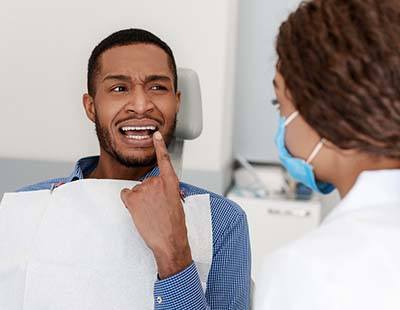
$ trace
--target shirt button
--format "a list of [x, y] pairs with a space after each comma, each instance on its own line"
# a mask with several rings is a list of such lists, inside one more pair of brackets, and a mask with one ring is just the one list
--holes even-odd
[[161, 296], [158, 296], [156, 299], [157, 303], [159, 304], [163, 303], [161, 302], [163, 301]]

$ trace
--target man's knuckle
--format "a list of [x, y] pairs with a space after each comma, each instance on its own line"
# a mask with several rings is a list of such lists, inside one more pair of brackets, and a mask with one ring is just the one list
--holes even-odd
[[165, 152], [162, 154], [162, 159], [165, 161], [170, 161], [170, 157], [169, 153]]

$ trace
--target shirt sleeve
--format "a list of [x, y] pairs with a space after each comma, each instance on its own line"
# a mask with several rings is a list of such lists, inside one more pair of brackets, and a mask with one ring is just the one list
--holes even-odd
[[208, 302], [211, 306], [210, 309], [243, 310], [248, 310], [250, 307], [251, 267], [251, 254], [247, 219], [244, 212], [240, 210], [240, 213], [236, 213], [236, 217], [225, 230], [215, 245], [215, 252], [207, 286], [206, 297]]
[[[245, 213], [235, 205], [232, 209], [232, 203], [225, 199], [221, 199], [218, 203], [221, 211], [225, 216], [213, 215], [214, 236], [213, 249], [213, 259], [207, 282], [207, 289], [204, 295], [197, 269], [194, 263], [179, 273], [166, 279], [156, 281], [154, 288], [154, 309], [159, 310], [170, 310], [174, 309], [185, 310], [221, 309], [228, 310], [246, 310], [250, 309], [251, 259], [248, 226]], [[228, 210], [236, 210], [228, 215]]]
[[180, 309], [185, 310], [198, 310], [209, 309], [201, 284], [197, 269], [193, 262], [191, 265], [179, 273], [168, 278], [156, 281], [154, 289], [154, 309], [159, 310], [163, 309], [164, 310]]

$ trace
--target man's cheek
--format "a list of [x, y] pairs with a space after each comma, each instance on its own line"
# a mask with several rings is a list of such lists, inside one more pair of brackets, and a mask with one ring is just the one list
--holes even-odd
[[176, 114], [171, 112], [165, 115], [164, 116], [165, 124], [167, 128], [169, 128], [174, 125], [173, 124], [175, 120]]

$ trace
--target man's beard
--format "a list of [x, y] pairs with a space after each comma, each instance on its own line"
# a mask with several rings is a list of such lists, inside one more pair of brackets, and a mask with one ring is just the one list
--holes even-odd
[[[101, 148], [121, 164], [129, 168], [142, 167], [146, 167], [155, 165], [157, 161], [156, 156], [154, 151], [153, 155], [143, 157], [127, 156], [117, 149], [111, 138], [110, 132], [106, 128], [101, 125], [96, 114], [95, 119], [95, 126], [96, 132], [99, 142]], [[167, 146], [169, 145], [172, 139], [176, 126], [176, 114], [172, 125], [171, 128], [169, 128], [164, 136], [164, 140]]]

